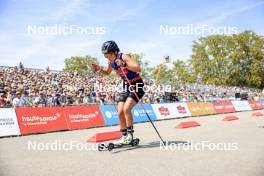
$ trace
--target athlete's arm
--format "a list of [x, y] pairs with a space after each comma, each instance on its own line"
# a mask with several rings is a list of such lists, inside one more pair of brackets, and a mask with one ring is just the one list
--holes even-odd
[[99, 72], [103, 74], [108, 75], [111, 73], [112, 69], [112, 68], [109, 62], [108, 65], [106, 68], [107, 69], [103, 69], [98, 66], [99, 65], [93, 64], [92, 65], [93, 69], [97, 72]]
[[102, 69], [102, 68], [98, 71], [103, 74], [108, 75], [111, 73], [112, 69], [111, 64], [110, 66], [109, 62], [106, 68], [107, 69]]
[[131, 58], [128, 54], [125, 54], [123, 59], [124, 59], [126, 66], [129, 70], [136, 72], [141, 72], [141, 69], [138, 63]]

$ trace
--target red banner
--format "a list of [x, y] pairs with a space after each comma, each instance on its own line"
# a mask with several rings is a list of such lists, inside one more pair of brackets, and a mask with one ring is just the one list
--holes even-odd
[[213, 102], [214, 107], [217, 113], [223, 114], [224, 113], [228, 113], [235, 112], [235, 109], [233, 105], [230, 101], [224, 101], [222, 102]]
[[69, 129], [63, 112], [63, 108], [46, 108], [42, 107], [44, 108], [16, 108], [15, 110], [16, 112], [19, 125], [21, 134], [26, 134], [43, 132], [54, 131]]
[[249, 100], [248, 101], [249, 103], [252, 108], [252, 109], [257, 110], [258, 109], [262, 109], [262, 106], [260, 102], [259, 101]]
[[221, 114], [225, 113], [225, 108], [223, 103], [221, 102], [213, 102], [213, 105], [215, 109], [216, 113]]
[[231, 101], [226, 101], [222, 102], [224, 106], [225, 112], [226, 113], [236, 112], [236, 111]]
[[99, 108], [99, 106], [89, 106], [85, 107], [68, 107], [64, 108], [64, 113], [70, 128], [71, 129], [79, 129], [93, 127], [101, 126], [105, 126], [105, 122], [103, 117]]

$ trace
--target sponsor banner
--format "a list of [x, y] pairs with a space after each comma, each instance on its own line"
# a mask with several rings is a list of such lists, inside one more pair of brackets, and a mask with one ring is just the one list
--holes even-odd
[[258, 109], [262, 109], [262, 107], [261, 102], [252, 100], [248, 100], [249, 103], [252, 108], [252, 109], [257, 110]]
[[225, 113], [227, 113], [236, 112], [236, 111], [232, 103], [233, 102], [227, 101], [223, 101], [222, 104], [223, 102]]
[[176, 108], [176, 117], [186, 117], [191, 116], [191, 113], [188, 107], [187, 103], [174, 103], [174, 107]]
[[[149, 121], [149, 120], [145, 112], [139, 104], [138, 104], [132, 109], [132, 113], [135, 124], [137, 122], [142, 122]], [[143, 105], [146, 111], [151, 119], [152, 121], [157, 120], [157, 118], [151, 105], [152, 104], [145, 104]]]
[[215, 109], [216, 113], [221, 114], [225, 113], [225, 107], [223, 102], [213, 102], [213, 105]]
[[165, 119], [176, 118], [188, 116], [191, 116], [191, 114], [186, 103], [168, 103], [166, 104], [152, 104], [152, 107], [157, 117], [157, 119]]
[[230, 101], [223, 101], [219, 102], [213, 102], [213, 105], [215, 109], [216, 113], [221, 113], [219, 114], [227, 113], [236, 112], [236, 111], [233, 105]]
[[216, 114], [216, 112], [212, 103], [208, 102], [203, 102], [201, 103], [200, 104], [201, 108], [202, 106], [203, 111], [205, 114], [204, 115]]
[[103, 105], [99, 107], [101, 108], [100, 109], [105, 121], [106, 125], [117, 125], [119, 121], [117, 112], [116, 111], [116, 110], [113, 105]]
[[0, 108], [0, 137], [5, 136], [20, 135], [20, 132], [18, 123], [15, 111], [13, 108]]
[[42, 108], [16, 108], [15, 110], [16, 112], [19, 125], [21, 134], [26, 134], [42, 132], [55, 131], [69, 129], [63, 112], [63, 108], [58, 107], [44, 107]]
[[243, 111], [252, 110], [251, 106], [249, 105], [248, 101], [232, 101], [232, 103], [236, 111]]
[[187, 104], [192, 115], [193, 116], [197, 116], [204, 115], [205, 113], [204, 109], [201, 105], [200, 103], [194, 102], [191, 102], [187, 103]]
[[264, 99], [263, 99], [260, 101], [263, 108], [264, 108]]
[[176, 115], [176, 107], [175, 109], [172, 105], [171, 107], [171, 104], [166, 103], [164, 104], [152, 104], [152, 107], [156, 115], [158, 120], [165, 119], [174, 118]]
[[[118, 115], [115, 108], [111, 105], [103, 105], [99, 107], [103, 115], [106, 125], [117, 125], [119, 122]], [[142, 122], [149, 121], [147, 116], [144, 111], [138, 103], [132, 110], [133, 119], [135, 123], [140, 122]], [[153, 120], [157, 120], [157, 118], [155, 114], [153, 109], [152, 108], [151, 104], [145, 104], [143, 105], [151, 119]]]
[[100, 111], [99, 106], [81, 106], [79, 107], [67, 107], [63, 108], [64, 114], [66, 118], [69, 128], [69, 129], [73, 130], [74, 129], [80, 129], [93, 127], [104, 126], [105, 124], [104, 118], [103, 117]]

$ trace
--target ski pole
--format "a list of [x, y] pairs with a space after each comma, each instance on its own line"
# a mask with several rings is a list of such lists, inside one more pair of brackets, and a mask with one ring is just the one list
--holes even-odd
[[[159, 137], [164, 146], [166, 145], [164, 141], [156, 127], [148, 114], [147, 111], [143, 105], [141, 101], [135, 91], [134, 89], [133, 92], [137, 99], [141, 107], [147, 116], [154, 129]], [[129, 85], [130, 87], [131, 85], [131, 84], [128, 78], [123, 69], [125, 68], [121, 67], [120, 66], [123, 75], [125, 76], [126, 81]]]

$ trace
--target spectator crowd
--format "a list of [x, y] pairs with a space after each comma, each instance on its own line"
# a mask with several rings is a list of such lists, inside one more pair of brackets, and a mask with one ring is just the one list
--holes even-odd
[[[93, 75], [84, 75], [76, 72], [72, 73], [66, 72], [51, 72], [48, 67], [45, 71], [26, 69], [20, 63], [19, 67], [0, 67], [0, 107], [38, 107], [61, 106], [79, 106], [93, 104], [110, 104], [112, 101], [117, 102], [120, 93], [116, 92], [102, 92], [95, 89], [95, 84], [98, 83], [98, 78]], [[210, 85], [200, 85], [195, 84], [191, 85], [171, 85], [171, 92], [168, 96], [175, 96], [173, 100], [168, 97], [165, 92], [161, 92], [153, 90], [147, 91], [142, 100], [145, 103], [161, 103], [175, 101], [181, 101], [185, 102], [190, 101], [213, 101], [239, 99], [244, 95], [248, 98], [258, 100], [263, 96], [261, 90], [245, 88], [243, 87], [233, 87]], [[109, 85], [117, 86], [122, 84], [122, 81], [117, 77], [107, 77], [106, 80]], [[146, 86], [159, 86], [155, 80], [144, 80]]]

